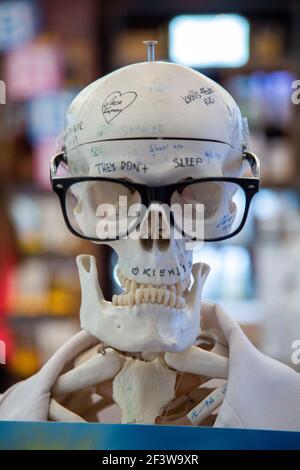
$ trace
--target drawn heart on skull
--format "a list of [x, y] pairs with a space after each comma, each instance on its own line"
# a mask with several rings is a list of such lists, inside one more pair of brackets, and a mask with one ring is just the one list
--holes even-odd
[[102, 112], [105, 119], [108, 124], [125, 109], [133, 103], [137, 97], [137, 93], [132, 91], [126, 92], [122, 94], [120, 91], [115, 91], [107, 96], [104, 101], [102, 105]]

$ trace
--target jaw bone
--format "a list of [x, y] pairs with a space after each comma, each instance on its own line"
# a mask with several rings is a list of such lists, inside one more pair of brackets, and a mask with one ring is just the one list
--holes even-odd
[[194, 280], [192, 288], [185, 297], [185, 308], [171, 307], [169, 303], [166, 307], [163, 303], [147, 303], [143, 302], [139, 304], [118, 306], [104, 299], [98, 280], [95, 257], [87, 255], [81, 255], [77, 258], [82, 294], [82, 301], [80, 313], [81, 327], [106, 344], [121, 351], [134, 352], [150, 351], [155, 352], [175, 352], [184, 350], [194, 343], [199, 332], [200, 325], [201, 294], [204, 283], [209, 271], [209, 266], [203, 263], [195, 264], [192, 269]]

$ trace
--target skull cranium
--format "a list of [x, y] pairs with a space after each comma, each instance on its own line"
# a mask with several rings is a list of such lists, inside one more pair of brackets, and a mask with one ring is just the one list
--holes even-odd
[[[189, 68], [180, 65], [163, 62], [147, 62], [124, 67], [96, 81], [83, 90], [72, 103], [68, 111], [64, 141], [64, 148], [71, 176], [80, 176], [109, 178], [110, 184], [120, 179], [146, 185], [163, 187], [190, 178], [202, 178], [232, 176], [240, 176], [243, 170], [243, 146], [245, 142], [245, 127], [238, 107], [230, 95], [220, 86], [205, 76]], [[200, 321], [201, 293], [209, 268], [203, 264], [192, 266], [192, 251], [186, 249], [185, 239], [177, 240], [171, 230], [169, 240], [152, 240], [125, 238], [105, 242], [118, 253], [119, 279], [125, 290], [124, 294], [114, 297], [111, 302], [104, 300], [97, 278], [95, 259], [84, 255], [77, 258], [82, 290], [81, 326], [107, 344], [117, 349], [127, 351], [181, 351], [193, 344], [199, 333]], [[229, 229], [236, 216], [236, 206], [233, 200], [235, 190], [229, 183], [221, 188], [209, 184], [204, 191], [207, 228], [216, 234], [225, 226]], [[86, 186], [82, 185], [73, 191], [77, 203], [69, 209], [82, 234], [96, 239], [96, 229], [93, 220], [95, 209], [87, 198]], [[113, 200], [112, 187], [107, 186], [107, 200]], [[193, 200], [193, 191], [185, 193], [186, 202]], [[194, 279], [193, 287], [189, 290], [191, 273]]]

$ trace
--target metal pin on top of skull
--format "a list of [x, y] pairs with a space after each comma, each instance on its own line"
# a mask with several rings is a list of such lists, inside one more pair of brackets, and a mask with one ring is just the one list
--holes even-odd
[[147, 45], [147, 58], [149, 62], [151, 61], [155, 61], [155, 47], [157, 43], [157, 41], [153, 40], [145, 40], [147, 41], [143, 41], [143, 44]]

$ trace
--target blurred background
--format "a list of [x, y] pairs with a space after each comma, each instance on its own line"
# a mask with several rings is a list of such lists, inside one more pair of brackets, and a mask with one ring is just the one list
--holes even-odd
[[238, 236], [225, 242], [207, 244], [197, 256], [212, 267], [203, 295], [205, 299], [220, 302], [241, 324], [253, 342], [264, 352], [291, 365], [292, 342], [300, 336], [300, 106], [292, 103], [293, 81], [300, 78], [300, 2], [287, 0], [241, 0], [237, 1], [191, 0], [75, 0], [13, 0], [0, 2], [0, 79], [6, 83], [6, 103], [0, 105], [0, 338], [6, 344], [6, 365], [0, 365], [0, 392], [16, 381], [33, 374], [58, 347], [79, 328], [80, 293], [75, 258], [78, 253], [90, 253], [97, 256], [101, 284], [107, 297], [120, 289], [115, 275], [116, 258], [109, 250], [75, 238], [66, 230], [57, 199], [49, 188], [49, 162], [63, 128], [66, 110], [74, 96], [90, 82], [121, 66], [145, 60], [146, 56], [143, 40], [158, 39], [156, 58], [189, 65], [216, 80], [232, 94], [249, 120], [252, 150], [260, 156], [262, 168], [262, 189], [253, 202], [246, 226]]

